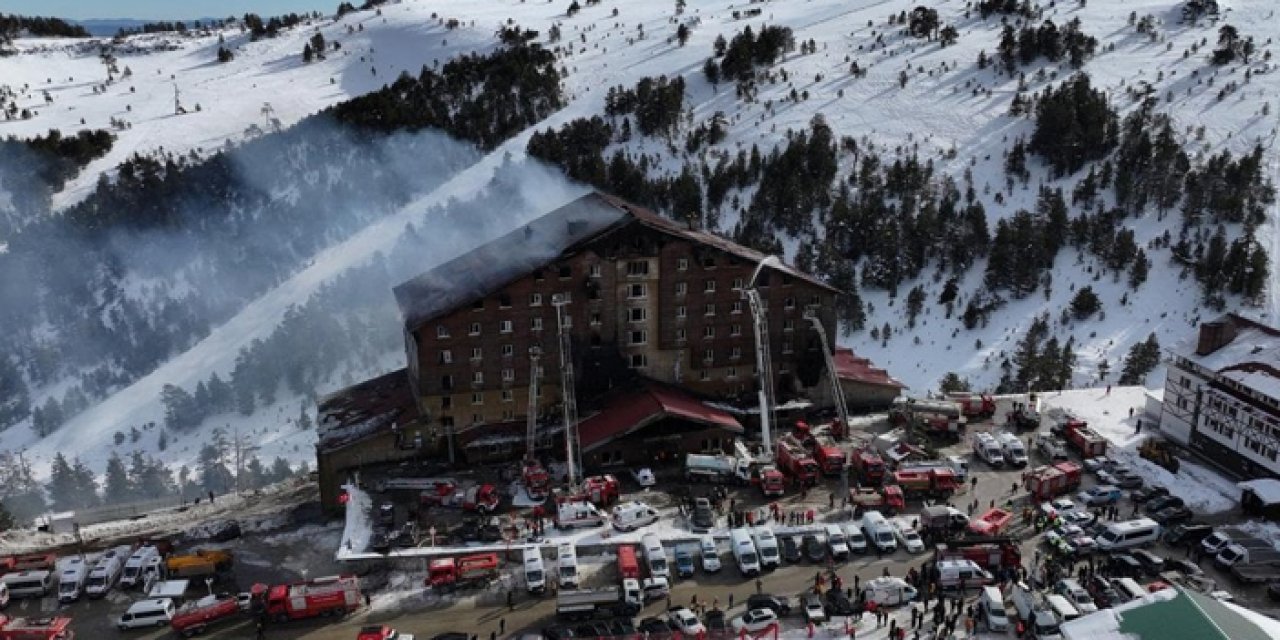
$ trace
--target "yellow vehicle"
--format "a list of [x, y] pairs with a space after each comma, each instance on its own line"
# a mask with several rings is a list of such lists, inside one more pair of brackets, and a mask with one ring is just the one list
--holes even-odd
[[198, 550], [191, 554], [171, 556], [165, 564], [171, 577], [197, 577], [208, 576], [228, 570], [232, 567], [233, 559], [231, 552], [219, 550]]

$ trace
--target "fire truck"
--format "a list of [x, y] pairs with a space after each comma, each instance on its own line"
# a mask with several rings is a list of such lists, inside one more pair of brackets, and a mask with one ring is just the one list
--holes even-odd
[[538, 460], [528, 459], [523, 463], [521, 475], [526, 492], [529, 498], [535, 501], [541, 501], [546, 499], [550, 492], [550, 482], [548, 472]]
[[267, 615], [280, 622], [329, 615], [344, 615], [359, 608], [362, 600], [358, 578], [352, 574], [317, 578], [306, 582], [283, 585], [268, 586], [261, 584], [254, 585], [250, 594], [257, 600], [264, 600], [262, 606]]
[[896, 425], [908, 425], [912, 428], [935, 437], [950, 440], [959, 440], [967, 427], [967, 418], [963, 413], [960, 404], [950, 401], [938, 400], [909, 399], [900, 397], [896, 399], [889, 413], [890, 423]]
[[813, 439], [811, 450], [814, 458], [825, 476], [839, 476], [846, 462], [846, 455], [831, 436], [824, 434], [817, 434]]
[[0, 640], [72, 640], [76, 635], [68, 628], [72, 621], [71, 617], [35, 618], [9, 618], [0, 614]]
[[799, 441], [791, 435], [784, 435], [777, 440], [776, 447], [776, 457], [779, 467], [797, 479], [802, 484], [811, 486], [817, 482], [819, 467], [817, 463], [805, 450]]
[[894, 472], [892, 478], [901, 488], [906, 497], [911, 498], [931, 497], [946, 500], [958, 489], [958, 482], [954, 470], [946, 467], [907, 467]]
[[938, 544], [935, 549], [935, 560], [967, 559], [994, 573], [1003, 567], [1018, 567], [1021, 563], [1021, 552], [1017, 540], [1009, 537], [974, 537], [964, 539], [950, 540], [944, 544]]
[[1106, 455], [1107, 440], [1095, 431], [1088, 427], [1087, 422], [1077, 419], [1065, 419], [1058, 424], [1058, 429], [1064, 436], [1070, 445], [1078, 451], [1082, 458], [1088, 458]]
[[905, 506], [905, 499], [901, 488], [893, 485], [876, 488], [849, 488], [849, 503], [865, 510], [875, 510], [891, 514], [902, 512]]
[[443, 482], [428, 490], [423, 490], [420, 494], [420, 501], [423, 506], [436, 506], [460, 508], [467, 511], [475, 511], [482, 514], [491, 513], [499, 506], [500, 496], [495, 486], [491, 484], [462, 484], [455, 482]]
[[1038, 467], [1029, 472], [1027, 478], [1028, 489], [1032, 496], [1041, 500], [1046, 500], [1074, 490], [1080, 486], [1082, 467], [1074, 462], [1064, 461], [1048, 466]]
[[996, 403], [992, 396], [985, 394], [977, 394], [966, 392], [953, 392], [946, 394], [946, 399], [959, 405], [963, 416], [974, 418], [987, 419], [994, 415], [996, 408]]
[[226, 595], [221, 597], [211, 596], [206, 596], [198, 600], [186, 603], [176, 611], [170, 621], [171, 626], [175, 632], [185, 637], [190, 637], [201, 633], [210, 627], [222, 622], [228, 621], [240, 614], [240, 607], [237, 598], [233, 595]]
[[438, 558], [430, 561], [426, 586], [446, 592], [461, 589], [482, 587], [486, 586], [499, 577], [499, 561], [496, 553], [487, 553], [455, 558]]
[[864, 484], [879, 485], [884, 481], [886, 473], [884, 460], [876, 451], [868, 447], [861, 447], [853, 451], [850, 457], [852, 466], [856, 473], [858, 481]]

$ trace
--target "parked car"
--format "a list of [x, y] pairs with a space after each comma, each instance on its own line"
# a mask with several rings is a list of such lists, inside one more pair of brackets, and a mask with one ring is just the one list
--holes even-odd
[[767, 609], [774, 612], [780, 617], [789, 615], [791, 611], [791, 606], [789, 598], [785, 596], [777, 596], [769, 594], [754, 594], [749, 596], [746, 602], [746, 606], [748, 610], [761, 609]]
[[1211, 556], [1215, 556], [1224, 548], [1232, 543], [1232, 539], [1224, 532], [1216, 531], [1211, 534], [1203, 538], [1200, 542], [1201, 548], [1205, 555]]
[[549, 627], [542, 628], [542, 635], [545, 640], [570, 640], [575, 637], [571, 627], [560, 625]]
[[669, 634], [673, 630], [667, 620], [655, 617], [645, 617], [637, 627], [638, 631], [649, 634]]
[[679, 633], [685, 636], [692, 637], [699, 637], [707, 632], [706, 628], [698, 618], [689, 608], [681, 606], [682, 607], [674, 607], [668, 611], [668, 619]]
[[829, 616], [848, 616], [860, 612], [855, 602], [850, 600], [842, 590], [831, 589], [826, 592], [826, 611]]
[[718, 609], [714, 609], [704, 613], [704, 622], [708, 631], [714, 633], [728, 630], [728, 621], [724, 611]]
[[1183, 499], [1176, 496], [1168, 495], [1153, 499], [1144, 504], [1143, 511], [1148, 514], [1154, 514], [1169, 507], [1184, 507], [1185, 503]]
[[1080, 502], [1089, 507], [1115, 504], [1121, 499], [1122, 491], [1119, 487], [1112, 485], [1099, 485], [1078, 493], [1077, 498]]
[[693, 554], [688, 548], [682, 547], [677, 547], [675, 551], [675, 561], [677, 576], [683, 578], [693, 577], [695, 569]]
[[1097, 473], [1105, 469], [1107, 465], [1113, 465], [1117, 464], [1115, 460], [1107, 456], [1096, 456], [1084, 460], [1083, 465], [1086, 470], [1091, 473]]
[[692, 530], [696, 532], [708, 532], [715, 524], [715, 514], [710, 502], [707, 498], [696, 498], [690, 520]]
[[802, 559], [801, 544], [801, 540], [799, 536], [786, 536], [781, 538], [782, 548], [782, 556], [785, 561], [789, 563], [799, 563]]
[[1114, 482], [1112, 483], [1123, 489], [1130, 490], [1134, 490], [1140, 488], [1144, 485], [1145, 481], [1143, 477], [1131, 472], [1127, 474], [1113, 475]]
[[1195, 514], [1188, 508], [1184, 506], [1175, 506], [1162, 509], [1151, 516], [1152, 518], [1163, 527], [1169, 527], [1175, 524], [1191, 520]]
[[1092, 597], [1082, 585], [1076, 579], [1063, 579], [1058, 581], [1055, 585], [1054, 591], [1059, 594], [1067, 598], [1071, 603], [1080, 613], [1085, 614], [1096, 612], [1098, 608]]
[[1170, 495], [1169, 491], [1164, 487], [1157, 485], [1148, 485], [1131, 491], [1129, 496], [1130, 500], [1136, 504], [1143, 504], [1157, 498]]
[[1162, 537], [1166, 543], [1175, 546], [1187, 546], [1199, 544], [1199, 542], [1213, 533], [1213, 526], [1200, 523], [1183, 522], [1166, 529]]
[[656, 485], [656, 478], [652, 470], [646, 466], [638, 469], [633, 470], [633, 476], [638, 485], [643, 488], [649, 488]]
[[1088, 511], [1080, 510], [1075, 511], [1070, 511], [1060, 514], [1064, 523], [1083, 528], [1087, 528], [1096, 522], [1097, 518], [1094, 514]]
[[1128, 552], [1142, 567], [1144, 572], [1148, 575], [1153, 576], [1158, 576], [1164, 569], [1165, 562], [1164, 559], [1144, 549], [1133, 549]]
[[1268, 598], [1274, 601], [1280, 601], [1280, 582], [1272, 582], [1267, 585], [1267, 592]]
[[732, 626], [735, 633], [747, 632], [752, 633], [763, 631], [770, 628], [778, 623], [778, 616], [772, 611], [768, 609], [751, 609], [741, 616], [733, 620]]
[[1174, 570], [1182, 573], [1188, 576], [1199, 576], [1204, 575], [1202, 570], [1196, 563], [1180, 558], [1165, 558], [1164, 563], [1166, 570]]
[[827, 620], [827, 615], [820, 597], [816, 594], [809, 592], [801, 596], [801, 601], [804, 615], [807, 623], [820, 624]]
[[1085, 588], [1094, 599], [1097, 605], [1102, 608], [1108, 608], [1119, 604], [1123, 601], [1120, 596], [1106, 579], [1096, 574], [1086, 580]]
[[1140, 577], [1144, 571], [1142, 565], [1133, 556], [1126, 553], [1116, 553], [1108, 556], [1107, 561], [1108, 570], [1111, 576], [1116, 577]]
[[803, 539], [804, 553], [808, 560], [815, 563], [822, 562], [826, 559], [826, 548], [818, 538], [814, 535], [804, 535]]

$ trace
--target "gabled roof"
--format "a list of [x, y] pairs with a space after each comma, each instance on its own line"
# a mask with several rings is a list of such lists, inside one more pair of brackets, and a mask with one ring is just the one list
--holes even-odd
[[674, 388], [655, 384], [649, 384], [641, 388], [616, 396], [609, 401], [602, 410], [580, 422], [578, 428], [580, 445], [584, 452], [640, 429], [664, 417], [674, 417], [740, 433], [744, 430], [741, 424], [726, 411], [708, 405]]
[[[415, 329], [433, 318], [444, 315], [487, 295], [568, 254], [605, 234], [632, 224], [639, 224], [649, 229], [704, 245], [730, 254], [750, 263], [759, 263], [766, 255], [716, 235], [691, 229], [649, 210], [601, 193], [591, 193], [550, 212], [522, 227], [457, 257], [397, 286], [393, 290], [407, 329]], [[787, 265], [781, 265], [775, 269], [793, 277], [834, 292], [838, 291], [820, 280]]]
[[329, 394], [318, 401], [317, 435], [317, 448], [323, 451], [338, 449], [365, 439], [397, 424], [403, 426], [418, 418], [417, 407], [410, 389], [407, 370], [403, 368]]
[[861, 383], [903, 389], [908, 388], [905, 384], [890, 376], [886, 370], [874, 366], [869, 359], [856, 356], [851, 349], [837, 347], [833, 356], [833, 361], [836, 369], [837, 377], [841, 380], [848, 380]]

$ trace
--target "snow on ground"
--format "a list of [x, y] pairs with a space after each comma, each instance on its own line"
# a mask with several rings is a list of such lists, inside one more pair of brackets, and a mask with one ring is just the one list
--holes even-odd
[[[1147, 481], [1169, 489], [1171, 493], [1184, 499], [1190, 508], [1200, 512], [1220, 512], [1236, 507], [1241, 493], [1233, 481], [1202, 465], [1183, 460], [1176, 475], [1140, 457], [1136, 449], [1147, 437], [1160, 437], [1151, 417], [1144, 415], [1146, 388], [1139, 386], [1105, 388], [1094, 388], [1041, 394], [1043, 410], [1052, 416], [1054, 410], [1064, 411], [1087, 421], [1090, 427], [1108, 439], [1112, 445], [1109, 449], [1109, 456], [1122, 461]], [[1142, 433], [1135, 433], [1139, 419], [1143, 424]]]
[[[942, 21], [957, 26], [960, 42], [948, 47], [903, 37], [885, 21], [915, 3], [830, 0], [763, 4], [760, 19], [734, 20], [732, 0], [692, 3], [681, 18], [693, 26], [687, 46], [674, 41], [673, 3], [587, 6], [569, 18], [561, 5], [504, 0], [464, 5], [442, 0], [418, 0], [385, 5], [379, 17], [369, 10], [287, 31], [279, 38], [250, 43], [235, 29], [223, 34], [238, 57], [224, 66], [213, 62], [216, 35], [174, 41], [179, 50], [119, 56], [133, 74], [96, 95], [91, 87], [106, 77], [92, 47], [79, 51], [46, 41], [18, 42], [25, 53], [0, 59], [0, 75], [12, 86], [32, 86], [22, 103], [41, 112], [31, 120], [0, 123], [6, 133], [30, 136], [56, 126], [66, 133], [121, 117], [132, 122], [108, 157], [95, 162], [57, 199], [60, 206], [75, 202], [103, 172], [134, 151], [210, 149], [243, 136], [248, 125], [265, 123], [264, 101], [285, 126], [309, 113], [382, 85], [399, 72], [493, 45], [493, 29], [508, 20], [543, 33], [558, 23], [564, 36], [567, 108], [515, 137], [437, 190], [316, 256], [312, 264], [254, 302], [189, 350], [79, 416], [43, 441], [4, 433], [4, 448], [26, 448], [36, 473], [43, 474], [54, 451], [78, 454], [97, 470], [103, 469], [113, 429], [160, 418], [159, 389], [168, 382], [189, 388], [215, 370], [225, 377], [240, 346], [273, 330], [289, 304], [300, 304], [323, 283], [393, 244], [409, 220], [442, 239], [442, 260], [475, 243], [420, 218], [428, 206], [471, 195], [508, 156], [519, 162], [531, 132], [602, 112], [606, 86], [631, 86], [644, 76], [681, 74], [695, 124], [724, 110], [730, 134], [713, 152], [731, 152], [757, 144], [765, 151], [821, 113], [836, 132], [887, 153], [913, 149], [955, 177], [968, 170], [993, 222], [1019, 208], [1031, 209], [1044, 169], [1034, 160], [1032, 182], [1005, 192], [1003, 205], [993, 199], [1003, 188], [1003, 151], [1017, 137], [1029, 134], [1029, 121], [1005, 117], [1016, 83], [975, 68], [978, 51], [995, 51], [1001, 21], [964, 17], [965, 6], [951, 1], [938, 7]], [[1076, 289], [1089, 283], [1104, 301], [1105, 317], [1058, 328], [1076, 337], [1077, 383], [1096, 379], [1095, 366], [1105, 358], [1115, 372], [1127, 347], [1154, 331], [1165, 345], [1185, 335], [1202, 316], [1197, 288], [1167, 263], [1167, 251], [1156, 250], [1149, 281], [1121, 306], [1124, 284], [1099, 275], [1094, 260], [1066, 251], [1057, 259], [1052, 293], [1009, 302], [986, 326], [969, 332], [928, 304], [915, 329], [902, 326], [897, 301], [884, 292], [863, 290], [870, 307], [868, 326], [894, 323], [894, 337], [872, 342], [865, 333], [839, 339], [924, 394], [948, 370], [968, 376], [979, 388], [994, 384], [1000, 365], [1036, 314], [1047, 311], [1054, 322]], [[1044, 15], [1060, 24], [1078, 16], [1086, 32], [1100, 39], [1098, 56], [1084, 67], [1124, 112], [1137, 106], [1124, 91], [1139, 80], [1168, 96], [1160, 106], [1172, 113], [1180, 131], [1205, 130], [1196, 152], [1240, 151], [1274, 138], [1275, 118], [1261, 115], [1261, 103], [1280, 92], [1273, 61], [1254, 60], [1255, 73], [1246, 81], [1240, 68], [1212, 69], [1200, 53], [1183, 58], [1181, 51], [1215, 34], [1215, 25], [1181, 26], [1168, 0], [1139, 0], [1126, 3], [1057, 3]], [[791, 26], [798, 42], [815, 41], [815, 54], [788, 53], [772, 70], [790, 74], [787, 82], [761, 84], [757, 101], [744, 105], [729, 86], [712, 87], [700, 72], [716, 37], [763, 23]], [[314, 434], [286, 426], [302, 398], [291, 398], [247, 420], [232, 416], [205, 424], [250, 431], [263, 456], [283, 455], [294, 462], [311, 458]], [[1264, 43], [1280, 28], [1271, 2], [1241, 0], [1228, 7], [1224, 20]], [[529, 210], [511, 213], [511, 228], [580, 194], [545, 176], [524, 182]], [[300, 61], [302, 45], [316, 27], [343, 50], [309, 66]], [[1131, 220], [1139, 247], [1178, 225], [1177, 214]], [[165, 452], [146, 451], [174, 464], [189, 463], [208, 433], [196, 433]], [[1127, 24], [1130, 12], [1156, 15], [1163, 42], [1151, 43]], [[675, 168], [664, 142], [635, 139], [630, 150], [660, 152], [660, 165]], [[983, 288], [981, 262], [960, 283], [963, 297]], [[1027, 71], [1030, 92], [1071, 71], [1050, 65], [1044, 80]], [[172, 116], [174, 84], [188, 107], [201, 103], [201, 112]], [[940, 285], [928, 269], [921, 282], [933, 300]], [[1217, 92], [1228, 80], [1240, 83], [1240, 90], [1219, 102]], [[461, 27], [447, 31], [433, 15], [462, 18]], [[852, 58], [868, 71], [855, 80], [846, 72]], [[912, 68], [906, 87], [898, 87], [898, 72]], [[810, 95], [796, 102], [787, 97], [793, 87]], [[386, 370], [403, 363], [385, 353]], [[140, 46], [165, 36], [138, 36]], [[48, 88], [54, 103], [44, 107], [43, 90]], [[1217, 87], [1203, 78], [1217, 74]]]

